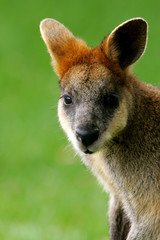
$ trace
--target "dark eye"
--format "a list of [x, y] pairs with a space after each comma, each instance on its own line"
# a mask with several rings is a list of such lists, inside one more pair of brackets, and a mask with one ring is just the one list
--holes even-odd
[[113, 108], [117, 108], [119, 104], [119, 96], [118, 95], [114, 93], [112, 93], [108, 94], [105, 98], [105, 106], [106, 106], [113, 109]]
[[69, 105], [72, 104], [72, 98], [71, 97], [66, 95], [65, 97], [64, 95], [64, 103], [65, 105]]

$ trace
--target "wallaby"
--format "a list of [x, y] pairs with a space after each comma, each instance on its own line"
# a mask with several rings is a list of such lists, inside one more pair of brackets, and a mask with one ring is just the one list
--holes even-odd
[[76, 37], [63, 25], [57, 21], [52, 19], [45, 19], [41, 22], [40, 27], [41, 34], [51, 56], [54, 69], [58, 75], [60, 80], [61, 95], [58, 104], [58, 112], [60, 123], [65, 132], [84, 162], [91, 170], [98, 180], [104, 187], [105, 191], [110, 192], [109, 214], [110, 232], [110, 240], [160, 240], [160, 93], [159, 89], [153, 86], [142, 83], [136, 78], [132, 72], [131, 67], [141, 56], [144, 52], [147, 40], [147, 24], [145, 20], [141, 18], [134, 18], [123, 23], [113, 30], [102, 42], [99, 47], [93, 48], [88, 47], [84, 41]]

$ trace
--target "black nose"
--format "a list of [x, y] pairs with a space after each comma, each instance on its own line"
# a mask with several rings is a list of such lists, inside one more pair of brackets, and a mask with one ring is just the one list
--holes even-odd
[[98, 128], [94, 127], [80, 127], [82, 128], [77, 128], [76, 133], [77, 140], [82, 142], [84, 146], [88, 147], [89, 146], [98, 139], [99, 133], [99, 132]]

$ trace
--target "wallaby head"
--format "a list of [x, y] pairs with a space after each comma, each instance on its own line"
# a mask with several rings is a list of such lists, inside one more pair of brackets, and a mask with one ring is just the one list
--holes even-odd
[[131, 79], [128, 78], [131, 75], [130, 66], [138, 60], [145, 50], [147, 35], [147, 24], [145, 20], [141, 18], [135, 18], [125, 22], [116, 28], [102, 41], [101, 45], [95, 48], [88, 47], [85, 42], [74, 36], [65, 26], [53, 19], [46, 19], [41, 22], [40, 28], [42, 37], [46, 44], [52, 59], [53, 67], [60, 79], [61, 94], [58, 106], [58, 113], [60, 121], [62, 127], [77, 150], [83, 154], [91, 154], [96, 152], [104, 146], [106, 142], [111, 140], [117, 136], [126, 127], [133, 104], [132, 98], [133, 98]]

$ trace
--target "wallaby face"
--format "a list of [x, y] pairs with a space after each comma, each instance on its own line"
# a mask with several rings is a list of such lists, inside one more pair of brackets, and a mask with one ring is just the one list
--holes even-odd
[[91, 154], [99, 150], [105, 143], [107, 141], [111, 139], [120, 131], [125, 127], [128, 113], [128, 101], [130, 101], [131, 96], [124, 87], [124, 83], [120, 81], [119, 76], [117, 76], [104, 66], [98, 63], [94, 63], [93, 65], [89, 66], [86, 64], [73, 67], [66, 75], [63, 80], [64, 81], [58, 108], [60, 122], [64, 130], [75, 147], [79, 152]]
[[141, 18], [136, 18], [125, 22], [113, 30], [108, 37], [104, 39], [100, 46], [93, 48], [88, 47], [85, 42], [75, 37], [65, 26], [53, 19], [46, 19], [41, 22], [40, 28], [42, 37], [46, 44], [52, 59], [53, 67], [59, 77], [61, 91], [61, 95], [58, 104], [58, 114], [61, 125], [65, 132], [84, 162], [98, 179], [105, 189], [110, 191], [110, 204], [109, 211], [110, 233], [110, 240], [144, 240], [149, 239], [156, 240], [160, 240], [160, 126], [159, 122], [160, 116], [160, 92], [157, 88], [141, 83], [133, 74], [131, 70], [131, 65], [139, 59], [145, 50], [147, 37], [147, 24], [145, 20]]

